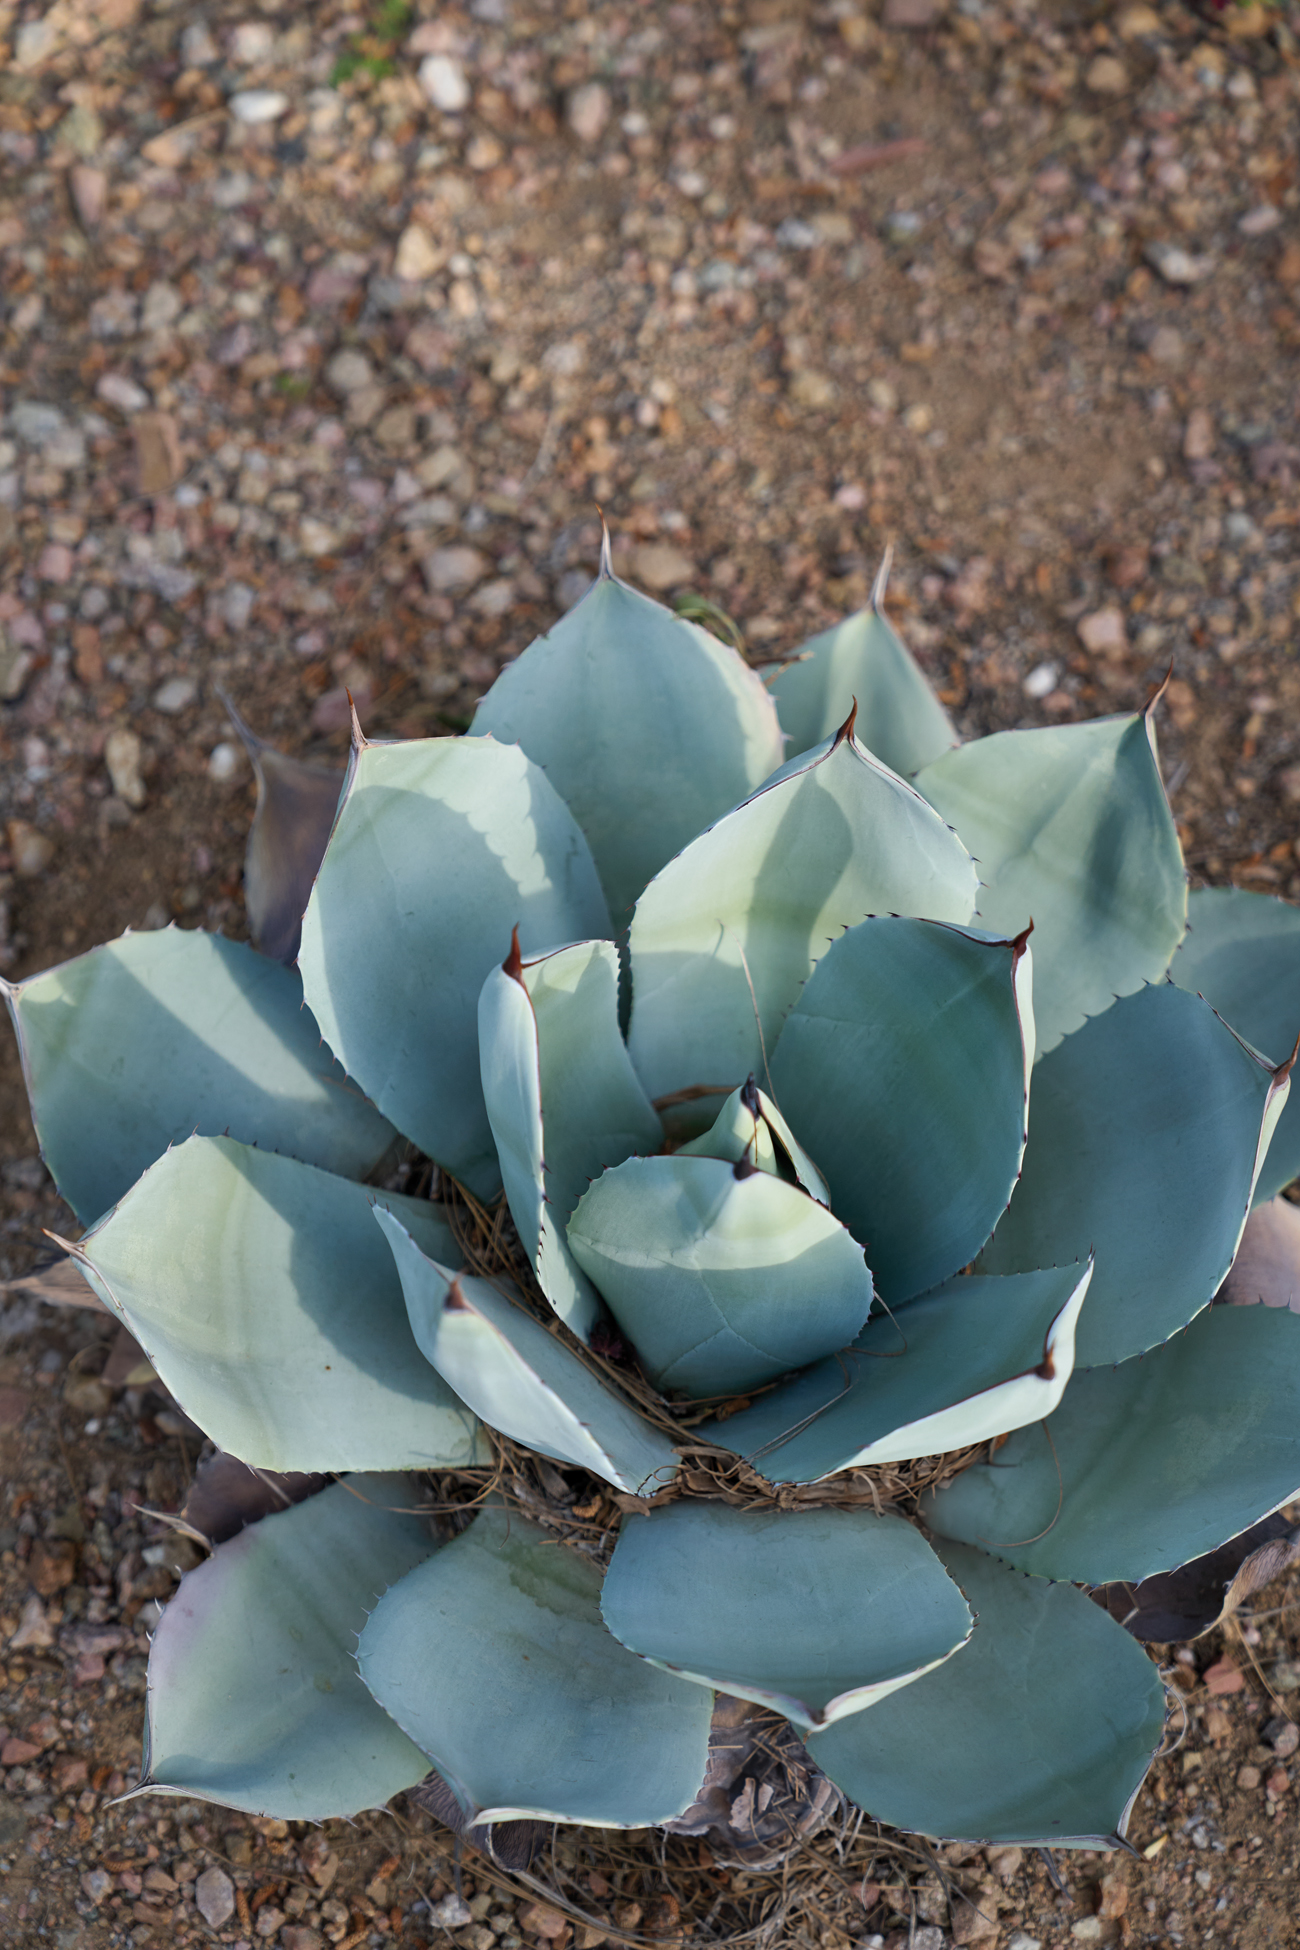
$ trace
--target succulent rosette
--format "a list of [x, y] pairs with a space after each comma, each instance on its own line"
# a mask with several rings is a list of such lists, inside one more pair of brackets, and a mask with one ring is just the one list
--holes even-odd
[[[249, 906], [286, 961], [198, 930], [129, 935], [9, 989], [44, 1158], [82, 1224], [75, 1261], [211, 1441], [260, 1472], [314, 1472], [328, 1486], [236, 1534], [182, 1581], [153, 1638], [142, 1787], [300, 1819], [371, 1808], [436, 1771], [468, 1822], [541, 1819], [632, 1827], [678, 1820], [704, 1782], [715, 1693], [776, 1709], [841, 1791], [881, 1821], [951, 1839], [1114, 1846], [1164, 1730], [1164, 1687], [1149, 1653], [1091, 1594], [1197, 1562], [1283, 1505], [1300, 1485], [1300, 1320], [1283, 1308], [1213, 1307], [1252, 1208], [1300, 1172], [1300, 1121], [1285, 1106], [1300, 999], [1300, 913], [1254, 895], [1188, 891], [1155, 752], [1152, 711], [962, 742], [877, 604], [760, 674], [727, 644], [614, 579], [607, 566], [580, 605], [500, 673], [466, 736], [371, 744], [358, 733], [324, 854], [255, 834]], [[489, 1473], [491, 1432], [616, 1494], [625, 1515], [608, 1562], [489, 1497], [467, 1525], [433, 1534], [412, 1472]], [[487, 1208], [503, 1192], [534, 1281], [524, 1291], [466, 1268], [446, 1206], [381, 1188], [404, 1139]], [[958, 1451], [968, 1463], [908, 1513], [864, 1500], [872, 1471]], [[687, 1402], [692, 1438], [761, 1487], [746, 1504], [709, 1494], [673, 1432]], [[635, 1351], [622, 1370], [591, 1348]]]

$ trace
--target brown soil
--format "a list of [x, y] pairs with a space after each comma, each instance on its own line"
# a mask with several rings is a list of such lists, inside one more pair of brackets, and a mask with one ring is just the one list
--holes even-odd
[[[736, 616], [759, 660], [862, 602], [886, 542], [897, 549], [890, 607], [967, 734], [1134, 707], [1174, 664], [1161, 722], [1162, 760], [1194, 877], [1299, 895], [1295, 631], [1300, 614], [1296, 19], [1288, 7], [1021, 7], [990, 0], [684, 5], [422, 0], [399, 32], [382, 10], [214, 6], [0, 2], [0, 150], [0, 407], [0, 812], [53, 842], [36, 870], [19, 826], [0, 862], [4, 973], [32, 972], [122, 930], [171, 918], [241, 933], [240, 860], [252, 802], [247, 772], [218, 783], [209, 754], [227, 735], [216, 686], [284, 748], [342, 761], [344, 683], [373, 735], [458, 730], [500, 664], [565, 607], [596, 560], [599, 501], [629, 574], [667, 596], [695, 587]], [[293, 1832], [191, 1805], [108, 1806], [136, 1763], [148, 1616], [180, 1566], [145, 1561], [193, 1471], [198, 1444], [160, 1395], [123, 1377], [88, 1391], [110, 1348], [103, 1323], [10, 1296], [0, 1347], [2, 1742], [10, 1742], [0, 1798], [0, 1942], [72, 1950], [167, 1943], [410, 1944], [448, 1940], [428, 1912], [457, 1882], [450, 1837], [411, 1809]], [[1168, 1656], [1189, 1712], [1186, 1739], [1151, 1775], [1131, 1827], [1137, 1858], [1060, 1857], [1058, 1892], [1039, 1857], [949, 1848], [927, 1867], [904, 1838], [821, 1839], [783, 1878], [745, 1877], [693, 1842], [561, 1833], [538, 1875], [598, 1921], [571, 1925], [471, 1855], [458, 1874], [476, 1919], [455, 1942], [711, 1941], [767, 1923], [769, 1940], [837, 1949], [939, 1927], [956, 1942], [1281, 1945], [1297, 1942], [1294, 1790], [1279, 1721], [1295, 1718], [1300, 1578], [1265, 1591], [1233, 1629]], [[0, 1043], [0, 1278], [21, 1275], [67, 1219], [39, 1166], [13, 1050]], [[211, 1932], [187, 1893], [210, 1862], [230, 1870], [241, 1907]], [[17, 429], [17, 406], [53, 403], [83, 438], [82, 460]], [[139, 736], [144, 804], [128, 804], [102, 757], [114, 727]], [[440, 50], [469, 76], [467, 109], [432, 106], [417, 73]], [[232, 90], [287, 94], [278, 119], [247, 127], [222, 107]], [[421, 285], [393, 279], [393, 249], [413, 225], [433, 252]], [[10, 1644], [34, 1595], [49, 1643]], [[349, 49], [381, 69], [327, 86]], [[341, 350], [367, 362], [362, 385], [334, 364]]]

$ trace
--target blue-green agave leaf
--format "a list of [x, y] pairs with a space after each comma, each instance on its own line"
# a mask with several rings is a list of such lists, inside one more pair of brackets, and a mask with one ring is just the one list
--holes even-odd
[[376, 1598], [436, 1549], [427, 1521], [412, 1513], [413, 1485], [402, 1475], [359, 1475], [246, 1528], [185, 1578], [166, 1607], [152, 1640], [148, 1669], [146, 1742], [139, 1793], [173, 1793], [284, 1820], [319, 1821], [381, 1807], [395, 1794], [417, 1784], [429, 1770], [426, 1758], [379, 1706], [356, 1672], [356, 1639]]
[[477, 709], [471, 731], [515, 742], [543, 769], [587, 836], [616, 925], [623, 927], [640, 892], [655, 873], [695, 835], [748, 793], [781, 763], [782, 745], [776, 712], [759, 678], [732, 648], [604, 571], [579, 604], [502, 672]]
[[186, 1411], [222, 1449], [255, 1467], [291, 1471], [457, 1467], [491, 1459], [474, 1418], [420, 1353], [411, 1331], [400, 1278], [370, 1211], [376, 1199], [398, 1215], [425, 1252], [450, 1265], [461, 1257], [449, 1229], [429, 1202], [371, 1190], [305, 1165], [228, 1140], [196, 1137], [167, 1153], [71, 1251], [93, 1289], [140, 1342], [155, 1370]]
[[1136, 1643], [1081, 1591], [1017, 1575], [981, 1552], [939, 1540], [934, 1547], [976, 1612], [974, 1637], [961, 1654], [881, 1706], [816, 1735], [807, 1743], [816, 1762], [871, 1818], [934, 1837], [976, 1842], [1111, 1849], [1123, 1843], [1133, 1802], [1163, 1736], [1166, 1701], [1158, 1669]]
[[[1170, 976], [1179, 987], [1201, 995], [1249, 1043], [1278, 1064], [1291, 1055], [1300, 1029], [1300, 909], [1279, 899], [1236, 889], [1198, 889], [1189, 896], [1187, 933], [1170, 967]], [[1254, 1191], [1255, 1203], [1270, 1199], [1300, 1173], [1300, 1092], [1282, 1111]]]
[[516, 924], [525, 953], [609, 932], [608, 914], [586, 841], [543, 772], [520, 751], [485, 738], [456, 738], [356, 747], [337, 821], [304, 918], [300, 961], [306, 993], [327, 1042], [398, 1128], [481, 1197], [495, 1196], [501, 1180], [480, 1081], [476, 1027], [479, 993]]
[[1034, 1041], [1031, 958], [1024, 935], [1013, 941], [929, 921], [878, 916], [860, 923], [829, 946], [790, 1013], [771, 1058], [773, 1091], [791, 1125], [825, 1172], [835, 1209], [865, 1247], [877, 1285], [890, 1306], [930, 1289], [971, 1261], [1003, 1213], [1020, 1169]]
[[568, 1229], [571, 1249], [638, 1353], [654, 1386], [702, 1397], [737, 1394], [844, 1345], [863, 1327], [870, 1308], [873, 1287], [859, 1246], [834, 1216], [799, 1188], [748, 1165], [677, 1155], [626, 1161], [597, 1180], [580, 1202]]
[[999, 733], [947, 753], [919, 773], [917, 787], [958, 830], [980, 866], [979, 918], [988, 927], [1013, 932], [1032, 918], [1035, 926], [1035, 1004], [1040, 1059], [1085, 1020], [1163, 974], [1183, 932], [1186, 912], [1186, 879], [1178, 838], [1160, 777], [1149, 710], [1135, 716]]
[[478, 1008], [482, 1087], [512, 1216], [548, 1299], [573, 1331], [586, 1338], [599, 1312], [599, 1298], [569, 1253], [564, 1228], [581, 1194], [602, 1171], [638, 1152], [657, 1152], [663, 1143], [663, 1130], [634, 1073], [618, 1024], [618, 961], [611, 942], [583, 942], [526, 962], [515, 951], [486, 978]]
[[1123, 1360], [1169, 1337], [1211, 1300], [1231, 1265], [1249, 1212], [1253, 1186], [1287, 1093], [1288, 1081], [1242, 1044], [1201, 999], [1165, 982], [1119, 1001], [1059, 1045], [1035, 1070], [1024, 1172], [992, 1241], [980, 1258], [981, 1270], [1005, 1274], [1095, 1252], [1096, 1272], [1079, 1328], [1078, 1362], [1085, 1367]]
[[[729, 1095], [752, 1072], [761, 1082], [782, 1024], [827, 942], [871, 913], [902, 913], [964, 923], [970, 919], [976, 896], [975, 868], [960, 841], [917, 793], [857, 742], [850, 717], [833, 737], [785, 766], [754, 795], [701, 835], [659, 873], [638, 902], [630, 933], [633, 999], [628, 1048], [647, 1091], [655, 1100], [708, 1087]], [[701, 1118], [710, 1122], [720, 1105], [705, 1098]]]
[[1137, 1581], [1204, 1555], [1292, 1498], [1300, 1485], [1300, 1317], [1281, 1310], [1250, 1306], [1210, 1308], [1167, 1345], [1111, 1369], [1076, 1370], [1059, 1408], [1044, 1426], [1015, 1432], [990, 1464], [974, 1466], [925, 1502], [924, 1519], [938, 1532], [988, 1549], [1025, 1572], [1091, 1584]]
[[973, 1624], [966, 1602], [918, 1531], [899, 1517], [845, 1509], [748, 1510], [689, 1498], [658, 1512], [625, 1517], [602, 1593], [602, 1611], [609, 1628], [622, 1643], [665, 1670], [776, 1709], [803, 1729], [821, 1727], [870, 1707], [950, 1657], [965, 1644]]
[[362, 1634], [358, 1657], [363, 1677], [380, 1704], [434, 1762], [471, 1818], [483, 1824], [528, 1817], [598, 1826], [642, 1827], [672, 1819], [692, 1803], [705, 1773], [712, 1702], [709, 1693], [640, 1661], [607, 1632], [599, 1612], [599, 1568], [512, 1513], [490, 1506], [460, 1535], [381, 1598]]
[[883, 763], [902, 776], [910, 776], [959, 742], [951, 721], [883, 611], [883, 588], [879, 584], [871, 605], [804, 643], [791, 658], [773, 667], [767, 683], [793, 758], [830, 737], [857, 703], [857, 736]]
[[727, 1098], [710, 1129], [698, 1138], [677, 1147], [677, 1156], [693, 1155], [723, 1159], [733, 1163], [745, 1161], [760, 1170], [793, 1180], [821, 1204], [830, 1205], [830, 1194], [824, 1178], [795, 1136], [773, 1100], [757, 1086], [753, 1077]]
[[1073, 1371], [1076, 1322], [1090, 1283], [1090, 1264], [1007, 1276], [957, 1277], [900, 1309], [895, 1317], [875, 1315], [851, 1347], [768, 1392], [748, 1409], [697, 1430], [699, 1439], [732, 1450], [773, 1482], [817, 1482], [843, 1469], [895, 1462], [952, 1451], [1041, 1420], [1057, 1407]]
[[422, 1251], [400, 1219], [377, 1205], [374, 1215], [390, 1244], [401, 1278], [412, 1328], [420, 1349], [454, 1391], [483, 1421], [515, 1441], [563, 1463], [588, 1469], [628, 1494], [651, 1496], [677, 1473], [679, 1460], [670, 1441], [588, 1368], [576, 1354], [519, 1303], [484, 1280], [446, 1268]]
[[397, 1134], [331, 1058], [303, 1001], [299, 976], [246, 946], [203, 931], [169, 929], [123, 936], [41, 974], [2, 988], [16, 1029], [41, 1152], [64, 1198], [83, 1223], [91, 1223], [111, 1207], [168, 1147], [194, 1133], [230, 1134], [347, 1176], [365, 1177], [383, 1158]]

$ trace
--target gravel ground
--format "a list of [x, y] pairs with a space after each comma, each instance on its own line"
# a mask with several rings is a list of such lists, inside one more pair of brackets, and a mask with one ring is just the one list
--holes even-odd
[[[519, 0], [361, 7], [0, 1], [0, 972], [25, 974], [132, 925], [244, 929], [239, 874], [252, 782], [219, 693], [286, 749], [342, 763], [349, 688], [372, 735], [458, 731], [499, 667], [580, 593], [596, 564], [603, 507], [620, 570], [665, 599], [698, 590], [733, 614], [760, 660], [862, 602], [885, 544], [895, 545], [890, 609], [966, 732], [1130, 709], [1174, 666], [1160, 725], [1165, 771], [1194, 877], [1300, 896], [1298, 295], [1300, 19], [1290, 7], [1025, 6], [986, 0], [589, 4]], [[654, 1842], [561, 1837], [556, 1875], [585, 1878], [587, 1925], [454, 1865], [448, 1836], [414, 1809], [301, 1832], [184, 1803], [107, 1808], [135, 1764], [148, 1630], [185, 1557], [149, 1511], [178, 1505], [199, 1451], [193, 1432], [94, 1315], [55, 1312], [12, 1286], [0, 1324], [0, 1647], [0, 1942], [86, 1950], [112, 1945], [533, 1944], [717, 1937], [789, 1898], [775, 1940], [816, 1945], [999, 1945], [1297, 1943], [1291, 1770], [1300, 1582], [1274, 1586], [1239, 1630], [1168, 1655], [1191, 1712], [1187, 1739], [1145, 1790], [1132, 1828], [1139, 1859], [1067, 1857], [1057, 1892], [1037, 1858], [950, 1849], [938, 1866], [976, 1895], [982, 1917], [901, 1856], [806, 1877], [802, 1897], [679, 1854], [670, 1876]], [[0, 1279], [23, 1275], [61, 1210], [36, 1156], [13, 1052], [0, 1052]]]

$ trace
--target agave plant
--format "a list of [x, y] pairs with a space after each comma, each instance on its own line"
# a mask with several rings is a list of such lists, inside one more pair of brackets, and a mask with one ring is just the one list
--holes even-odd
[[[877, 1819], [938, 1837], [1116, 1847], [1166, 1721], [1160, 1670], [1121, 1619], [1137, 1587], [1247, 1534], [1300, 1485], [1300, 1320], [1284, 1308], [1213, 1307], [1252, 1208], [1300, 1173], [1300, 1118], [1286, 1107], [1300, 968], [1300, 912], [1240, 891], [1191, 896], [1157, 764], [1152, 711], [960, 742], [879, 603], [759, 674], [730, 646], [616, 580], [607, 563], [583, 602], [499, 675], [465, 737], [354, 745], [320, 870], [262, 825], [249, 890], [265, 934], [296, 966], [202, 931], [131, 934], [8, 990], [45, 1161], [86, 1232], [69, 1249], [96, 1294], [142, 1343], [163, 1382], [222, 1452], [315, 1492], [239, 1532], [183, 1580], [152, 1641], [142, 1787], [292, 1818], [352, 1814], [436, 1774], [464, 1819], [641, 1826], [682, 1820], [704, 1784], [716, 1694], [784, 1715], [826, 1777]], [[484, 1487], [503, 1438], [621, 1514], [614, 1548], [578, 1547]], [[467, 1268], [449, 1204], [384, 1189], [403, 1145], [436, 1162], [435, 1187], [487, 1210], [503, 1191], [520, 1249], [518, 1285]], [[422, 1513], [421, 1472], [442, 1472], [476, 1512], [437, 1531]], [[926, 1456], [934, 1488], [906, 1511], [881, 1493]]]

